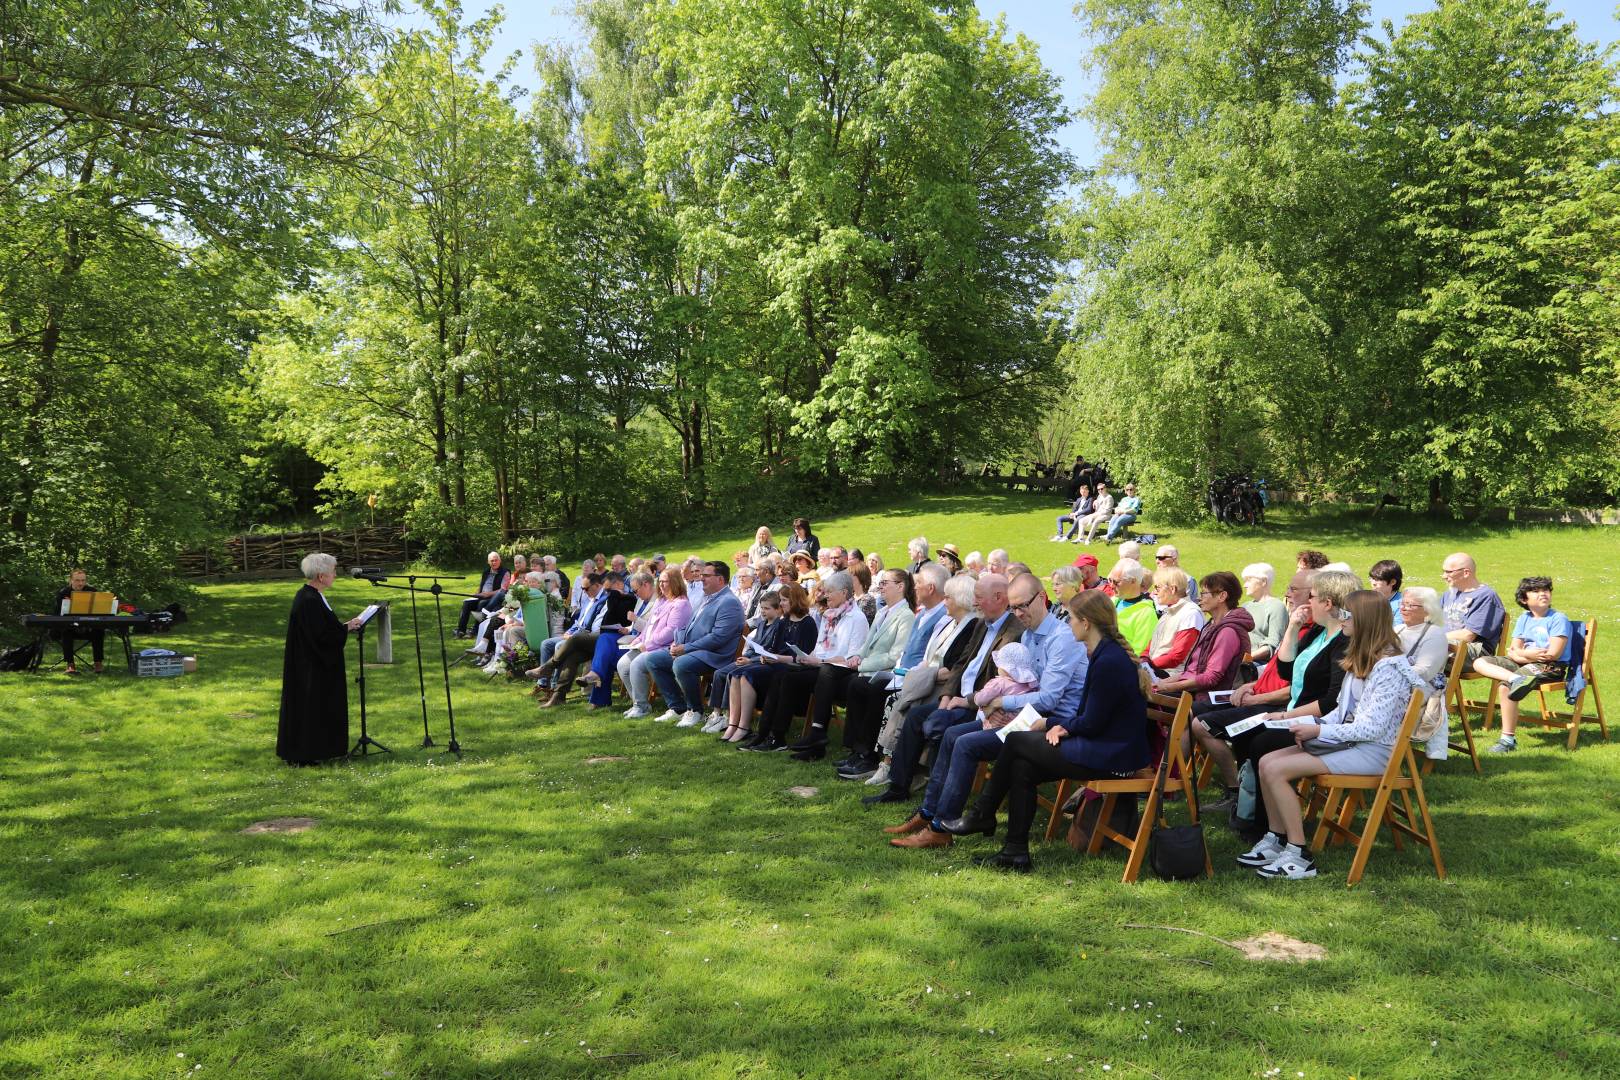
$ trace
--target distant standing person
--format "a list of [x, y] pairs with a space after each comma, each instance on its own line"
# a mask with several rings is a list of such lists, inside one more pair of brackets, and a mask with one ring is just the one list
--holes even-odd
[[344, 650], [348, 631], [360, 626], [359, 616], [345, 623], [336, 616], [324, 594], [335, 579], [336, 559], [330, 554], [318, 553], [305, 556], [300, 566], [307, 582], [294, 597], [287, 630], [276, 755], [292, 765], [309, 765], [344, 755], [348, 749], [348, 723]]

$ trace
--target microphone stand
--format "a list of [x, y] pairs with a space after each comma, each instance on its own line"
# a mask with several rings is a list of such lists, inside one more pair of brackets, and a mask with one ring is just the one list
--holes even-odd
[[356, 631], [358, 671], [357, 680], [359, 690], [361, 721], [361, 736], [349, 753], [349, 757], [366, 757], [374, 746], [380, 753], [392, 753], [391, 749], [369, 736], [367, 724], [367, 706], [364, 649], [364, 635], [367, 623], [361, 623]]
[[[461, 749], [456, 732], [449, 674], [450, 665], [444, 641], [442, 610], [439, 599], [442, 594], [472, 598], [473, 594], [452, 592], [443, 588], [439, 583], [443, 578], [426, 575], [407, 574], [407, 585], [388, 584], [384, 575], [363, 575], [373, 586], [404, 591], [411, 593], [413, 627], [419, 679], [419, 693], [424, 732], [422, 748], [431, 748], [435, 746], [428, 729], [425, 683], [416, 600], [416, 595], [425, 590], [434, 597], [436, 621], [440, 646], [442, 671], [450, 735], [447, 751], [460, 757]], [[417, 580], [433, 582], [426, 590], [417, 587]]]

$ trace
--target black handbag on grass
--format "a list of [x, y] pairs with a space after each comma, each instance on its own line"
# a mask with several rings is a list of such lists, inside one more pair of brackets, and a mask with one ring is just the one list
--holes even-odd
[[1148, 860], [1152, 869], [1162, 880], [1190, 880], [1204, 875], [1206, 863], [1205, 842], [1201, 824], [1193, 824], [1155, 828], [1150, 836]]

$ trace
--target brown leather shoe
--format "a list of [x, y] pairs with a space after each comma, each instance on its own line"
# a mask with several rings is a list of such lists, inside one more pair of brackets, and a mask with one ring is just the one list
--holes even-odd
[[882, 833], [889, 835], [909, 835], [927, 827], [929, 823], [928, 819], [915, 812], [911, 817], [899, 825], [883, 828]]
[[551, 708], [559, 706], [565, 703], [565, 692], [560, 691], [553, 691], [549, 697], [541, 704], [541, 708]]
[[951, 846], [955, 839], [950, 833], [938, 832], [931, 828], [926, 828], [911, 834], [891, 839], [890, 845], [903, 848], [941, 848]]

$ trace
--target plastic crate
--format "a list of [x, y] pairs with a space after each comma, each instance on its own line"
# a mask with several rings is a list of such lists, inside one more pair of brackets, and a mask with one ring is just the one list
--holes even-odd
[[137, 655], [135, 673], [137, 677], [169, 677], [182, 675], [184, 669], [183, 660], [179, 655]]

